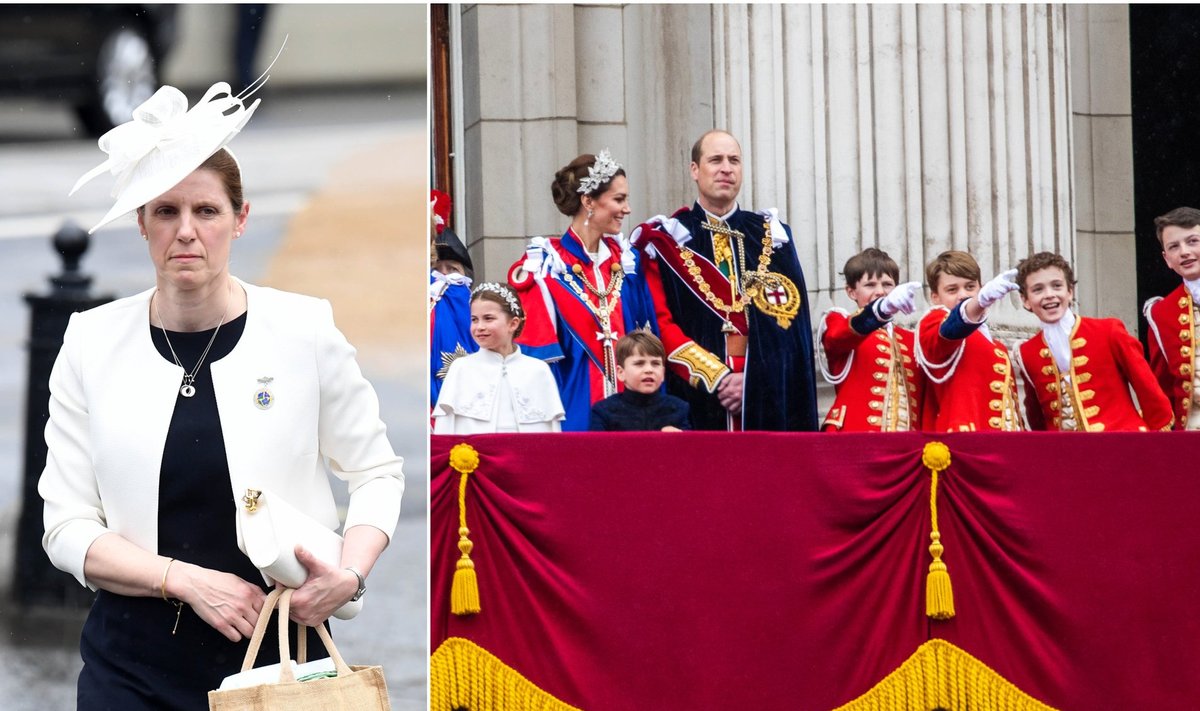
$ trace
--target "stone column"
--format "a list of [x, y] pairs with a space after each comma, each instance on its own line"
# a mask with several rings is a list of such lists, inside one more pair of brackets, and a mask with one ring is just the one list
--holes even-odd
[[552, 203], [549, 187], [555, 170], [576, 154], [578, 111], [575, 65], [579, 57], [574, 26], [575, 9], [568, 5], [470, 5], [461, 10], [462, 81], [463, 133], [460, 149], [464, 191], [458, 198], [464, 205], [465, 233], [479, 277], [494, 280], [503, 279], [508, 266], [521, 254], [527, 235], [558, 231], [564, 224]]
[[[847, 258], [868, 245], [886, 249], [901, 265], [903, 279], [923, 279], [923, 265], [944, 249], [964, 249], [977, 257], [985, 279], [1043, 248], [1075, 257], [1065, 7], [1042, 5], [783, 5], [715, 6], [713, 10], [715, 116], [741, 139], [748, 163], [744, 202], [759, 207], [778, 205], [792, 225], [817, 309], [844, 303], [840, 270]], [[1011, 327], [1030, 323], [1011, 303], [996, 313], [992, 324]]]
[[1131, 333], [1137, 333], [1138, 324], [1133, 189], [1132, 123], [1130, 75], [1129, 11], [1126, 5], [1072, 5], [1067, 7], [1071, 41], [1072, 116], [1076, 150], [1075, 154], [1077, 241], [1075, 269], [1079, 282], [1076, 297], [1083, 315], [1120, 318]]
[[[757, 208], [777, 206], [793, 228], [816, 311], [845, 302], [840, 271], [846, 259], [866, 246], [880, 246], [898, 260], [904, 279], [923, 279], [923, 265], [946, 248], [965, 249], [977, 256], [985, 279], [1043, 248], [1076, 258], [1065, 6], [1057, 5], [634, 5], [619, 6], [466, 6], [461, 11], [463, 133], [461, 166], [468, 241], [487, 278], [500, 278], [528, 235], [558, 232], [567, 223], [551, 204], [548, 187], [554, 171], [577, 153], [609, 146], [629, 174], [634, 220], [671, 210], [695, 198], [687, 169], [691, 144], [705, 129], [726, 127], [742, 142], [746, 174], [741, 203]], [[1013, 328], [1032, 324], [1013, 300], [994, 314], [992, 325]]]

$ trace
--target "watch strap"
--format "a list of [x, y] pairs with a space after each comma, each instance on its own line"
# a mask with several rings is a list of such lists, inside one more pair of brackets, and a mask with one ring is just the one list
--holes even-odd
[[350, 602], [356, 602], [362, 598], [366, 591], [365, 577], [363, 575], [359, 570], [352, 566], [348, 566], [343, 569], [351, 572], [356, 576], [358, 583], [357, 589], [354, 595], [350, 600]]

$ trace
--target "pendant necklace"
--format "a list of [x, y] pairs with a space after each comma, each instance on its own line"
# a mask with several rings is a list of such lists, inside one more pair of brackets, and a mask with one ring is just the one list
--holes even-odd
[[159, 319], [163, 334], [174, 361], [185, 372], [179, 392], [184, 397], [189, 398], [193, 397], [196, 391], [193, 384], [200, 369], [214, 343], [220, 328], [228, 314], [228, 310], [232, 300], [232, 284], [230, 284], [229, 293], [225, 310], [208, 343], [191, 372], [187, 372], [171, 344], [159, 307], [158, 301], [154, 300], [155, 313]]

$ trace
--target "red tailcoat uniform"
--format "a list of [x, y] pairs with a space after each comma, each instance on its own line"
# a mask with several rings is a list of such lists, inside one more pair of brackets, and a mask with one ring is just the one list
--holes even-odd
[[820, 343], [828, 363], [827, 380], [835, 384], [836, 398], [823, 423], [824, 431], [915, 431], [921, 428], [919, 409], [923, 379], [917, 377], [917, 366], [913, 360], [913, 331], [870, 319], [871, 305], [851, 316], [839, 309], [832, 310], [823, 316]]
[[1149, 362], [1161, 389], [1168, 397], [1174, 413], [1174, 430], [1187, 429], [1189, 419], [1196, 410], [1197, 384], [1195, 338], [1195, 310], [1191, 294], [1182, 284], [1165, 298], [1155, 298], [1147, 301], [1143, 311], [1151, 328], [1149, 343]]
[[[1069, 372], [1060, 371], [1044, 336], [1040, 333], [1021, 344], [1019, 351], [1025, 384], [1025, 406], [1030, 430], [1088, 431], [1137, 431], [1169, 429], [1173, 420], [1170, 403], [1162, 392], [1143, 356], [1140, 342], [1129, 334], [1119, 320], [1078, 317], [1073, 327], [1070, 340], [1071, 360]], [[1143, 410], [1140, 414], [1130, 395], [1131, 385]]]
[[956, 307], [953, 312], [942, 306], [934, 306], [921, 320], [918, 327], [918, 361], [928, 377], [922, 409], [923, 430], [939, 432], [958, 431], [1018, 431], [1024, 429], [1017, 397], [1014, 369], [1005, 346], [997, 340], [993, 341], [977, 330], [979, 326], [966, 323], [961, 316], [961, 307]]

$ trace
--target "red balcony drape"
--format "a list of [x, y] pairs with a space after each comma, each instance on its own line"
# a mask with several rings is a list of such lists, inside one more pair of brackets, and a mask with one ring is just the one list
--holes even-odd
[[[892, 435], [643, 433], [433, 437], [431, 445], [431, 648], [452, 636], [472, 640], [562, 702], [592, 710], [777, 708], [831, 709], [861, 696], [931, 638], [945, 639], [980, 660], [1028, 695], [1060, 709], [1190, 708], [1200, 699], [1200, 596], [1200, 435], [1185, 433]], [[935, 439], [949, 446], [953, 464], [940, 478], [937, 514], [958, 615], [940, 623], [924, 616], [930, 524], [930, 474], [921, 462], [922, 446]], [[478, 615], [452, 616], [448, 599], [458, 550], [458, 473], [448, 466], [449, 449], [466, 440], [481, 459], [468, 484], [467, 512], [482, 609]]]

